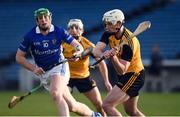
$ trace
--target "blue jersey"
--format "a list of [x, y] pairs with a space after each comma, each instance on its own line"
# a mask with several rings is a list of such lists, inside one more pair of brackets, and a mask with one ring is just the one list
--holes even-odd
[[52, 65], [57, 63], [63, 59], [64, 59], [64, 57], [62, 53], [62, 49], [61, 45], [62, 41], [66, 42], [66, 43], [70, 44], [74, 38], [65, 30], [61, 28], [51, 25], [50, 32], [46, 35], [42, 35], [44, 34], [40, 33], [39, 27], [35, 27], [29, 32], [24, 36], [24, 40], [21, 43], [19, 47], [19, 49], [27, 53], [29, 50], [32, 55], [38, 67], [43, 67], [41, 68], [45, 69]]

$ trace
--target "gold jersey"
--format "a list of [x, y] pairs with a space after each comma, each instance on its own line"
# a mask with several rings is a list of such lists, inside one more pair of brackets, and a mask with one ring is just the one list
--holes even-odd
[[[89, 69], [88, 65], [89, 67], [89, 57], [91, 56], [87, 55], [89, 56], [83, 57], [84, 58], [77, 61], [69, 61], [70, 75], [71, 78], [77, 78], [75, 79], [79, 78], [79, 79], [88, 77], [90, 74]], [[66, 58], [70, 58], [72, 57], [74, 52], [75, 52], [75, 50], [72, 46], [67, 44], [68, 43], [63, 43], [62, 45], [63, 49], [63, 53], [65, 57]], [[89, 41], [89, 40], [82, 36], [78, 37], [80, 38], [80, 42], [84, 49], [84, 50], [90, 47], [95, 47], [95, 45]]]
[[[105, 42], [103, 43], [109, 44], [110, 48], [112, 48], [121, 44], [122, 42], [124, 46], [125, 44], [126, 46], [121, 47], [121, 51], [119, 52], [117, 56], [121, 59], [122, 59], [126, 60], [130, 62], [130, 65], [127, 71], [128, 72], [138, 72], [144, 69], [144, 67], [142, 63], [141, 56], [140, 48], [140, 44], [137, 38], [135, 36], [134, 38], [129, 40], [128, 37], [132, 34], [129, 30], [125, 28], [124, 32], [123, 33], [123, 34], [120, 39], [118, 39], [114, 36], [116, 35], [110, 34], [107, 32], [104, 33], [100, 41]], [[129, 48], [125, 47], [128, 46], [129, 46]], [[128, 54], [131, 53], [133, 54]], [[130, 50], [127, 50], [128, 49]]]

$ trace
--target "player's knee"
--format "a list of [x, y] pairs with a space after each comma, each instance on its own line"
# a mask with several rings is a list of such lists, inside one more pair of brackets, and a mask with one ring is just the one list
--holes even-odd
[[53, 100], [57, 101], [55, 100], [62, 100], [63, 99], [63, 95], [56, 90], [52, 91], [51, 92], [51, 96], [52, 94]]

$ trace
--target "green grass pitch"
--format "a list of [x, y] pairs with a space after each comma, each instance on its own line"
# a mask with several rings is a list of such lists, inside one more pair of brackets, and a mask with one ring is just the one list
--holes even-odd
[[[57, 110], [48, 92], [42, 92], [37, 92], [28, 97], [18, 104], [12, 109], [8, 109], [8, 105], [7, 107], [9, 101], [13, 95], [19, 96], [23, 94], [24, 93], [16, 92], [0, 92], [0, 116], [48, 116], [57, 116]], [[159, 93], [141, 93], [139, 101], [139, 107], [145, 115], [150, 116], [180, 116], [180, 93], [169, 93], [165, 94]], [[76, 93], [73, 93], [74, 97], [79, 101], [84, 103], [94, 110], [94, 108], [90, 102], [82, 95], [82, 94], [74, 92]], [[123, 115], [126, 115], [121, 105], [117, 107]], [[105, 93], [106, 92], [102, 93], [103, 97], [107, 94]], [[71, 113], [71, 115], [75, 115], [77, 114]]]

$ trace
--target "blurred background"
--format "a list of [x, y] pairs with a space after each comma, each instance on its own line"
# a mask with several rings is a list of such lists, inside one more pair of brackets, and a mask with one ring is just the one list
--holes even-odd
[[[25, 33], [31, 29], [35, 25], [34, 14], [35, 10], [41, 7], [46, 7], [52, 12], [53, 24], [67, 29], [67, 23], [72, 18], [79, 18], [83, 21], [85, 30], [84, 36], [86, 37], [95, 44], [100, 38], [103, 32], [102, 16], [107, 11], [113, 9], [121, 9], [125, 15], [125, 26], [133, 32], [141, 21], [149, 20], [152, 24], [151, 29], [138, 36], [138, 38], [141, 44], [142, 59], [146, 69], [146, 80], [143, 88], [140, 102], [143, 108], [145, 105], [147, 115], [171, 115], [180, 116], [178, 109], [180, 106], [179, 97], [180, 99], [180, 62], [180, 15], [178, 15], [180, 10], [180, 0], [95, 0], [58, 0], [60, 1], [52, 0], [1, 0], [0, 3], [0, 107], [5, 108], [5, 110], [0, 109], [0, 115], [21, 115], [22, 112], [14, 112], [7, 110], [7, 106], [1, 103], [7, 103], [13, 94], [22, 92], [26, 92], [36, 86], [39, 82], [38, 78], [18, 65], [15, 61], [15, 54], [21, 40]], [[97, 82], [98, 86], [105, 96], [105, 88], [97, 68], [91, 70], [93, 77]], [[109, 78], [113, 86], [116, 80], [116, 73], [108, 60], [106, 60], [109, 71]], [[152, 103], [149, 103], [154, 99], [158, 99], [156, 104], [160, 103], [156, 107], [162, 109], [161, 111], [150, 110], [155, 107], [149, 108]], [[56, 115], [56, 112], [50, 112], [45, 115]], [[170, 111], [163, 110], [166, 105]], [[31, 115], [33, 114], [24, 113], [22, 115]], [[164, 102], [158, 102], [164, 98]], [[37, 113], [33, 115], [42, 115]]]

